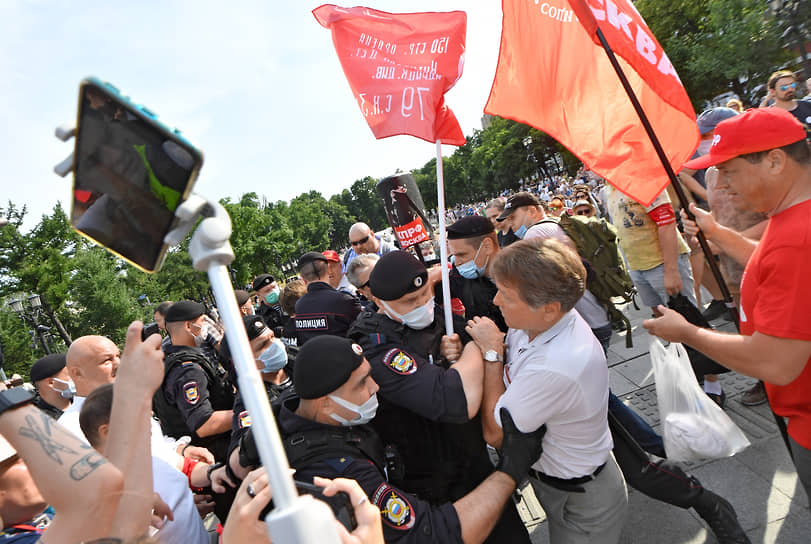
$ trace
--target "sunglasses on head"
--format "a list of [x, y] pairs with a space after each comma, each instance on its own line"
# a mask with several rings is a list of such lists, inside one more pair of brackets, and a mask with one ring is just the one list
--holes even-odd
[[369, 240], [369, 236], [368, 235], [363, 238], [359, 240], [355, 241], [350, 241], [350, 242], [352, 246], [356, 246], [361, 245], [365, 243]]
[[797, 88], [797, 84], [798, 83], [794, 82], [793, 83], [779, 86], [780, 91], [785, 91], [789, 89], [795, 89]]

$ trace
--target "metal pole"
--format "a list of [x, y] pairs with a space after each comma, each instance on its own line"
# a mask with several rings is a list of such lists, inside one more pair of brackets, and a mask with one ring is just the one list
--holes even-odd
[[[650, 123], [629, 82], [599, 27], [597, 27], [596, 34], [623, 86], [642, 124], [646, 131], [680, 201], [682, 208], [690, 219], [695, 219], [689, 209], [689, 203], [685, 194]], [[740, 332], [739, 317], [738, 312], [732, 297], [703, 233], [699, 231], [697, 237], [710, 269], [718, 284], [724, 298], [725, 304], [733, 317], [736, 327]]]

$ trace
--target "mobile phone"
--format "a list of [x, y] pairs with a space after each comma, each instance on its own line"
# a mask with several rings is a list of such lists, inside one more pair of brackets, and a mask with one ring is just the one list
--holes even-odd
[[155, 322], [153, 322], [143, 326], [141, 336], [143, 342], [150, 336], [154, 334], [159, 334], [160, 330], [159, 325]]
[[168, 249], [163, 238], [175, 225], [175, 209], [189, 196], [203, 162], [203, 154], [177, 131], [161, 123], [151, 111], [132, 102], [111, 85], [94, 78], [87, 78], [80, 85], [76, 142], [74, 157], [74, 183], [72, 196], [71, 225], [81, 234], [146, 272], [156, 272], [160, 267]]
[[354, 510], [348, 495], [343, 492], [338, 492], [332, 496], [325, 496], [323, 493], [323, 488], [310, 483], [294, 480], [295, 484], [300, 493], [306, 493], [311, 495], [317, 499], [327, 503], [332, 509], [336, 519], [351, 533], [357, 526]]

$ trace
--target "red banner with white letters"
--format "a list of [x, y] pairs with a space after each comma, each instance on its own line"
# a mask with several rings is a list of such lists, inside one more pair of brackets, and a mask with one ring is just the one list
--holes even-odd
[[498, 66], [485, 112], [527, 123], [549, 134], [575, 153], [586, 165], [624, 193], [643, 204], [648, 205], [670, 182], [641, 122], [595, 34], [598, 26], [616, 55], [674, 170], [678, 171], [697, 147], [699, 136], [691, 103], [669, 59], [629, 0], [503, 0], [503, 26]]
[[406, 134], [432, 142], [439, 140], [444, 144], [464, 145], [465, 138], [457, 120], [444, 101], [444, 95], [461, 77], [464, 59], [466, 28], [466, 14], [461, 11], [393, 14], [363, 7], [345, 8], [332, 5], [323, 5], [312, 11], [316, 20], [331, 31], [334, 45], [345, 74], [363, 115], [377, 139]]

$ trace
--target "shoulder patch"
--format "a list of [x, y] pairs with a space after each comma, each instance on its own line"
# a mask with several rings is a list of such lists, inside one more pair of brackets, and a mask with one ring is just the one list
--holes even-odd
[[388, 525], [395, 529], [406, 531], [412, 529], [415, 524], [415, 517], [412, 508], [407, 498], [384, 482], [376, 490], [372, 498], [372, 503], [378, 507], [381, 513], [382, 520]]
[[386, 352], [383, 358], [383, 362], [386, 366], [397, 374], [408, 375], [415, 373], [417, 370], [417, 364], [414, 358], [406, 352], [398, 348], [394, 348]]
[[240, 412], [238, 418], [238, 424], [240, 429], [250, 427], [251, 425], [251, 418], [246, 409], [245, 411]]
[[323, 461], [339, 474], [343, 474], [348, 468], [355, 459], [351, 457], [346, 456], [344, 457], [329, 459]]
[[186, 402], [193, 405], [197, 403], [199, 399], [198, 385], [196, 381], [186, 382], [183, 386], [183, 391]]

